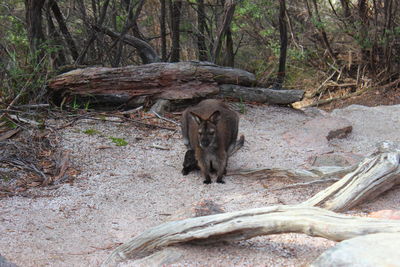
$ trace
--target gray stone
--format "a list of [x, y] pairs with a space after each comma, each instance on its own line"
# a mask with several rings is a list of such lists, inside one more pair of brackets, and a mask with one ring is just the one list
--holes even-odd
[[170, 110], [170, 108], [171, 104], [169, 100], [164, 99], [160, 99], [151, 107], [150, 112], [155, 112], [160, 115], [163, 116], [165, 113], [166, 112]]
[[381, 233], [379, 234], [372, 234], [358, 237], [340, 242], [336, 246], [329, 249], [319, 256], [310, 266], [315, 267], [376, 267], [381, 266], [400, 267], [400, 233], [395, 234], [393, 233]]

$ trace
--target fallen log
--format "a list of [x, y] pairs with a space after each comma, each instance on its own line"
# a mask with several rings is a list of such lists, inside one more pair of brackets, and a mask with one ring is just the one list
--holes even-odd
[[253, 87], [249, 88], [244, 86], [232, 84], [223, 84], [219, 86], [220, 88], [220, 95], [225, 97], [229, 97], [243, 100], [245, 101], [261, 103], [278, 104], [284, 105], [285, 104], [290, 104], [302, 100], [304, 94], [304, 90], [289, 90]]
[[188, 242], [202, 244], [206, 244], [224, 241], [234, 241], [248, 239], [256, 236], [287, 233], [302, 233], [312, 236], [321, 237], [336, 241], [340, 241], [358, 236], [375, 233], [400, 233], [400, 221], [394, 220], [384, 220], [343, 215], [315, 207], [291, 206], [274, 206], [213, 215], [166, 223], [150, 229], [114, 250], [102, 266], [114, 266], [120, 261], [145, 256], [152, 251], [174, 244]]
[[124, 104], [131, 107], [141, 105], [145, 102], [154, 102], [158, 99], [164, 99], [178, 101], [183, 101], [216, 96], [223, 97], [227, 96], [238, 99], [248, 99], [255, 102], [279, 104], [288, 104], [301, 100], [304, 94], [302, 90], [277, 90], [262, 88], [254, 88], [257, 82], [254, 75], [244, 70], [219, 66], [208, 62], [179, 62], [177, 63], [155, 63], [137, 66], [131, 66], [116, 68], [94, 67], [74, 70], [57, 76], [49, 81], [48, 87], [58, 98], [70, 97], [89, 98], [91, 103], [103, 103], [111, 105], [119, 105]]

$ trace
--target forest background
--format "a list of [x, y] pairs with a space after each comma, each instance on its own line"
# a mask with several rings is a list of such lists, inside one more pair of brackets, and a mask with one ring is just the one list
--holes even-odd
[[169, 62], [192, 60], [209, 61], [220, 65], [240, 68], [255, 73], [260, 84], [265, 87], [306, 89], [308, 98], [326, 98], [377, 88], [388, 90], [396, 88], [399, 82], [400, 44], [400, 27], [399, 2], [394, 0], [339, 0], [278, 0], [274, 1], [226, 0], [191, 0], [187, 1], [169, 0], [22, 0], [8, 0], [0, 3], [0, 108], [5, 108], [18, 102], [24, 104], [46, 101], [46, 81], [55, 75], [77, 67], [88, 66], [109, 66], [114, 67], [143, 64], [162, 61]]

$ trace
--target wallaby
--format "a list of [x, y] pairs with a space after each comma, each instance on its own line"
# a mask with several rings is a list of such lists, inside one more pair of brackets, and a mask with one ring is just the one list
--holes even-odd
[[227, 105], [218, 100], [211, 99], [201, 101], [197, 106], [187, 108], [182, 115], [182, 132], [184, 143], [188, 149], [185, 155], [184, 166], [181, 172], [185, 175], [199, 166], [204, 179], [204, 183], [208, 184], [211, 183], [210, 172], [217, 171], [217, 183], [224, 183], [223, 176], [226, 172], [228, 157], [234, 153], [243, 146], [244, 140], [243, 135], [237, 143], [239, 118], [236, 112], [232, 111]]

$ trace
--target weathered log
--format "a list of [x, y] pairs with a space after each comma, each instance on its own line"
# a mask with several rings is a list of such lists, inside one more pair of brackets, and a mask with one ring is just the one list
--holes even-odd
[[281, 90], [277, 92], [271, 89], [255, 88], [250, 87], [257, 83], [254, 75], [243, 70], [218, 66], [207, 62], [179, 62], [177, 63], [155, 63], [137, 66], [131, 66], [116, 68], [95, 67], [75, 70], [59, 75], [49, 81], [48, 86], [56, 95], [66, 96], [91, 97], [91, 103], [107, 103], [111, 105], [125, 104], [129, 106], [141, 105], [144, 101], [143, 97], [153, 102], [158, 99], [163, 99], [179, 101], [210, 97], [217, 95], [230, 97], [258, 102], [267, 102], [277, 104], [286, 104], [298, 101], [303, 97], [303, 90]]
[[397, 144], [389, 142], [383, 142], [378, 145], [376, 152], [365, 158], [354, 171], [350, 172], [337, 182], [301, 204], [311, 206], [315, 206], [319, 205], [326, 209], [334, 211], [340, 211], [347, 210], [369, 199], [372, 199], [400, 183], [400, 150]]
[[283, 105], [286, 104], [290, 104], [302, 100], [304, 94], [304, 90], [291, 90], [275, 89], [255, 87], [247, 87], [239, 85], [231, 84], [224, 84], [219, 86], [220, 88], [220, 95], [227, 97], [231, 97], [247, 101], [260, 103], [279, 104]]
[[336, 241], [340, 241], [358, 236], [375, 233], [400, 233], [400, 221], [394, 220], [383, 220], [342, 215], [330, 211], [315, 207], [293, 206], [274, 206], [263, 208], [253, 209], [207, 216], [166, 223], [150, 229], [114, 250], [102, 266], [113, 266], [119, 261], [143, 256], [156, 249], [179, 243], [189, 242], [203, 244], [225, 241], [243, 240], [262, 235], [289, 233], [302, 233], [312, 236], [322, 237]]

